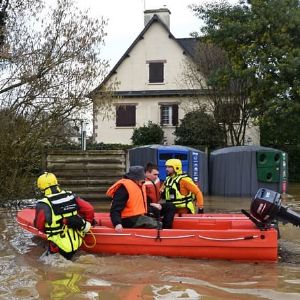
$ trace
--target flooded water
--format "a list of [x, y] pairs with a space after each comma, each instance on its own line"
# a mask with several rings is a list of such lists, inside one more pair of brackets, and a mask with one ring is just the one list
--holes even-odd
[[[67, 261], [58, 255], [44, 257], [45, 246], [44, 242], [19, 228], [15, 220], [16, 210], [0, 209], [0, 299], [67, 299], [129, 299], [234, 299], [274, 299], [279, 300], [300, 299], [300, 228], [288, 224], [280, 226], [281, 239], [279, 240], [280, 256], [278, 263], [241, 263], [226, 261], [215, 261], [143, 256], [111, 256], [93, 255], [80, 251], [72, 262]], [[241, 208], [249, 209], [250, 199], [211, 197], [206, 197], [205, 208], [207, 212], [239, 212]], [[300, 212], [300, 185], [290, 185], [288, 194], [284, 200], [284, 205], [288, 206], [294, 210]], [[108, 205], [96, 205], [96, 211], [107, 211]]]

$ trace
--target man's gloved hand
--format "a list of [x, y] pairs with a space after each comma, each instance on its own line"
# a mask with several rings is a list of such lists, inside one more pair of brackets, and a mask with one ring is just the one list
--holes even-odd
[[91, 223], [87, 221], [84, 221], [85, 223], [83, 227], [80, 229], [85, 233], [89, 232], [89, 231], [91, 227]]
[[63, 223], [67, 225], [71, 228], [80, 230], [84, 227], [85, 223], [85, 222], [81, 217], [77, 215], [74, 215], [63, 219]]
[[202, 208], [198, 208], [198, 212], [196, 213], [201, 214], [205, 213], [204, 212], [204, 209]]
[[86, 233], [90, 230], [91, 226], [91, 223], [87, 221], [84, 220], [84, 219], [77, 215], [73, 215], [75, 216], [69, 216], [71, 217], [64, 218], [63, 223], [67, 225], [68, 225], [68, 227], [82, 231], [85, 233]]

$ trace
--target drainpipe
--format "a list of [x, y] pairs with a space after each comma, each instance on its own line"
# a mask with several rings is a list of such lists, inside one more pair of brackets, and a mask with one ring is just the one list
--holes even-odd
[[86, 122], [83, 120], [81, 120], [81, 150], [86, 151]]

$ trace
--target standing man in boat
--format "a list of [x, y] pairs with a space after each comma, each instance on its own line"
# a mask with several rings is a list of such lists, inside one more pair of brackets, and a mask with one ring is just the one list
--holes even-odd
[[176, 207], [178, 213], [196, 213], [194, 203], [195, 198], [198, 209], [198, 213], [203, 213], [203, 197], [202, 193], [200, 189], [193, 181], [188, 175], [182, 172], [182, 165], [181, 160], [177, 159], [168, 159], [165, 164], [167, 175], [166, 179], [163, 184], [161, 190], [163, 200], [164, 199], [168, 202], [172, 202]]
[[37, 179], [37, 186], [45, 198], [38, 200], [36, 207], [36, 212], [34, 222], [34, 226], [41, 231], [46, 233], [49, 244], [48, 253], [52, 254], [58, 252], [67, 259], [71, 259], [81, 245], [85, 234], [89, 231], [91, 225], [94, 221], [94, 209], [92, 205], [69, 191], [65, 191], [60, 188], [56, 176], [52, 173], [46, 172]]
[[112, 203], [110, 211], [110, 216], [116, 232], [123, 232], [123, 227], [128, 228], [135, 228], [139, 227], [148, 228], [158, 228], [162, 225], [151, 217], [147, 216], [147, 202], [146, 189], [144, 184], [145, 178], [144, 168], [141, 166], [131, 166], [128, 173], [125, 174], [124, 177], [111, 186], [107, 191], [106, 195], [112, 199]]
[[161, 183], [159, 177], [158, 178], [159, 173], [157, 165], [150, 162], [146, 164], [145, 171], [146, 178], [145, 181], [146, 192], [147, 196], [147, 200], [149, 207], [149, 214], [154, 216], [155, 218], [159, 219], [162, 217], [163, 228], [169, 229], [173, 227], [172, 226], [176, 210], [175, 205], [171, 202], [159, 203], [161, 198], [160, 193]]

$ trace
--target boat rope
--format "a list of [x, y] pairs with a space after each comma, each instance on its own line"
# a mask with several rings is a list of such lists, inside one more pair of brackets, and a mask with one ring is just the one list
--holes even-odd
[[157, 234], [155, 240], [156, 241], [161, 241], [160, 230], [161, 230], [158, 226], [157, 230]]
[[95, 235], [90, 229], [87, 234], [92, 235], [93, 240], [93, 244], [89, 245], [86, 243], [84, 239], [83, 238], [83, 243], [86, 248], [94, 248], [97, 242], [96, 239]]
[[240, 220], [248, 220], [248, 218], [244, 216], [224, 216], [225, 217], [217, 216], [189, 216], [185, 216], [179, 217], [180, 216], [176, 217], [175, 216], [174, 220], [179, 220], [188, 219], [197, 221], [200, 220], [210, 220], [214, 221], [215, 220], [227, 220], [231, 221]]
[[[166, 237], [160, 236], [160, 239], [177, 239], [186, 238], [195, 237], [195, 235], [183, 235], [181, 236], [172, 236]], [[154, 239], [152, 238], [156, 239], [156, 236], [149, 236], [137, 234], [133, 234], [137, 237], [145, 238]]]
[[161, 220], [160, 211], [158, 211], [157, 222], [157, 235], [155, 239], [155, 241], [161, 241], [160, 230], [162, 229], [162, 225]]
[[257, 235], [247, 236], [243, 237], [231, 238], [214, 238], [198, 235], [199, 238], [207, 240], [218, 241], [236, 241], [245, 240], [249, 240], [257, 238], [259, 238], [259, 236]]
[[[93, 233], [93, 235], [98, 236], [96, 235], [105, 236], [130, 236], [133, 234], [127, 233]], [[86, 233], [89, 234], [91, 233]]]

